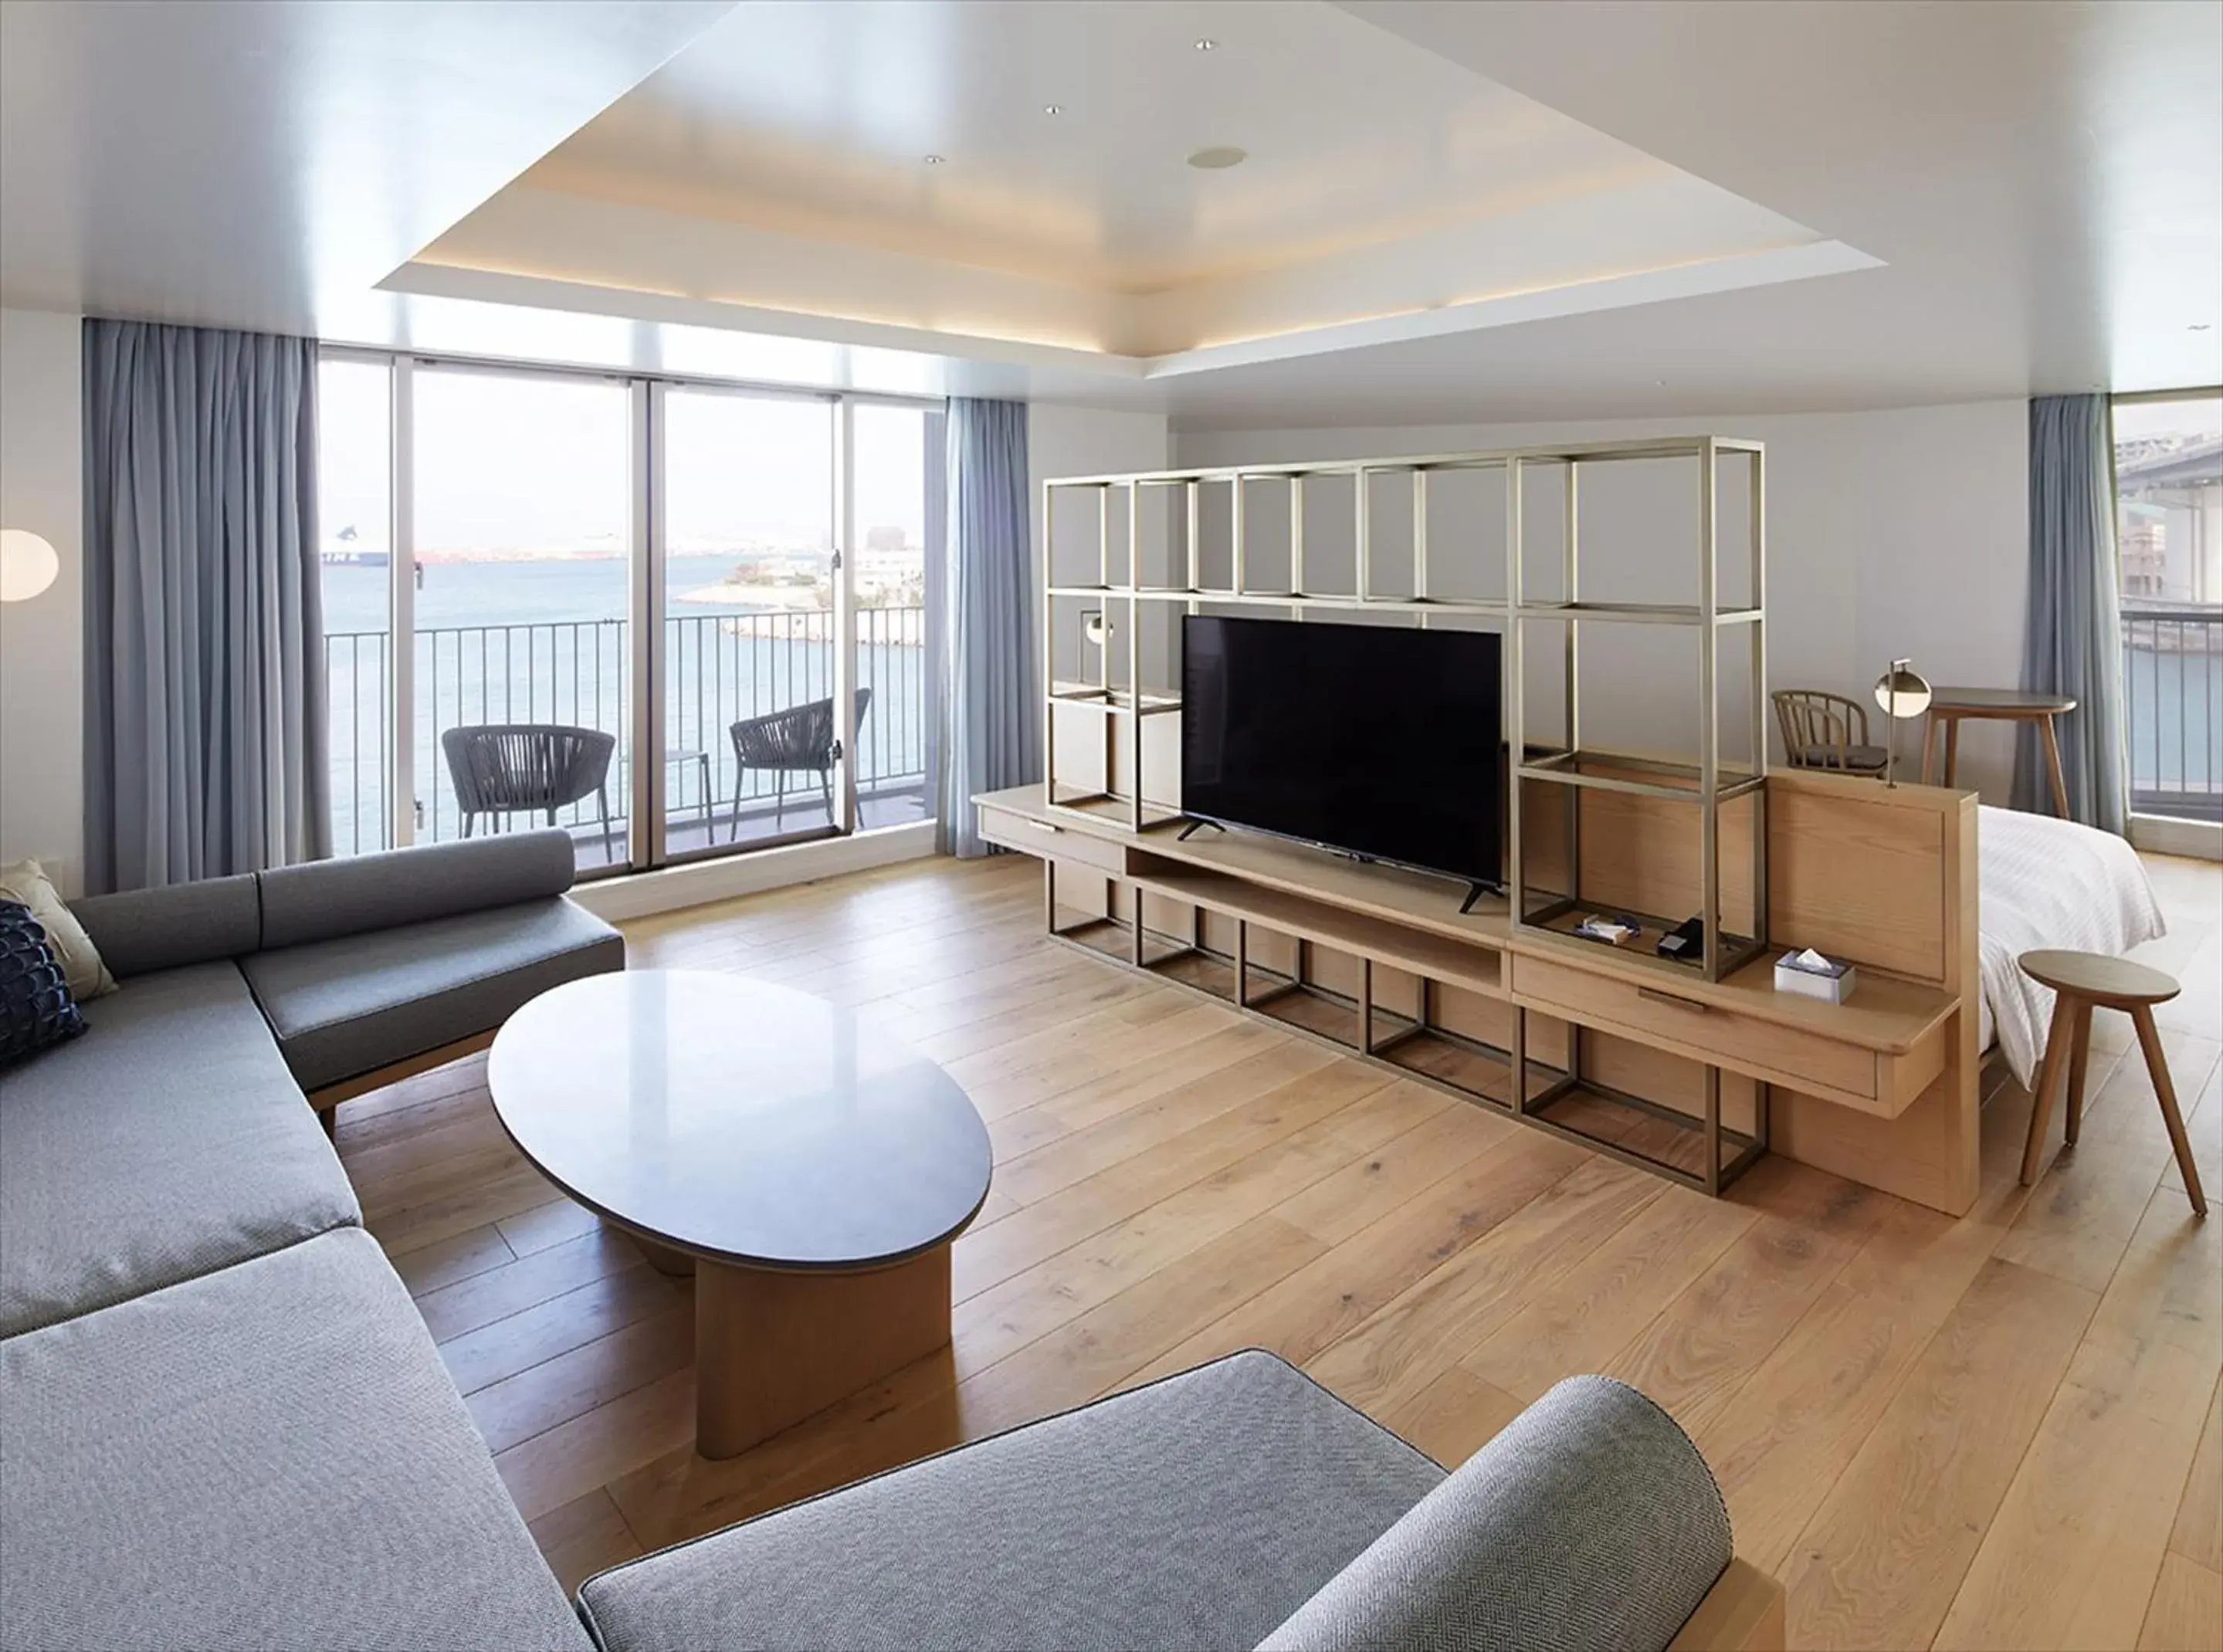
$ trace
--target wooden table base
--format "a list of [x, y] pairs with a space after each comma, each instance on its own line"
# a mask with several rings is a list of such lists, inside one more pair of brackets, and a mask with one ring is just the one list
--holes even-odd
[[946, 1243], [896, 1266], [866, 1272], [811, 1272], [759, 1269], [697, 1259], [695, 1266], [698, 1453], [710, 1460], [732, 1457], [951, 1342], [950, 1248]]

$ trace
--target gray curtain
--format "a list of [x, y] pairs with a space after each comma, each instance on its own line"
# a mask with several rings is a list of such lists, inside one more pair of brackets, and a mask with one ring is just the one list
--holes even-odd
[[[2078, 709], [2056, 720], [2069, 806], [2074, 820], [2120, 834], [2128, 827], [2128, 784], [2109, 407], [2103, 394], [2035, 398], [2029, 407], [2029, 587], [2022, 687], [2075, 697]], [[2018, 736], [2013, 800], [2018, 809], [2051, 812], [2045, 759], [2035, 730], [2025, 725]]]
[[979, 836], [972, 797], [979, 792], [1020, 785], [1040, 778], [1041, 689], [1035, 675], [1026, 406], [1018, 403], [955, 397], [949, 401], [947, 419], [948, 527], [943, 548], [947, 632], [941, 677], [947, 737], [939, 777], [941, 839], [945, 850], [964, 857], [982, 856], [992, 849]]
[[331, 851], [316, 496], [316, 354], [312, 340], [89, 319], [84, 330], [87, 886], [93, 892], [167, 884], [285, 864]]

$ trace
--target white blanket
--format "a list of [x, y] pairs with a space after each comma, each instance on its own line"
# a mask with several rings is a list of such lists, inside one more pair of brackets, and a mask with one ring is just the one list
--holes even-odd
[[1981, 806], [1979, 811], [1980, 971], [1983, 995], [1979, 1048], [1988, 1047], [1994, 1035], [2018, 1079], [2027, 1088], [2032, 1083], [2052, 1013], [2055, 995], [2023, 975], [2016, 962], [2021, 952], [2041, 949], [2068, 949], [2118, 956], [2165, 933], [2165, 924], [2141, 861], [2123, 838], [2055, 818]]

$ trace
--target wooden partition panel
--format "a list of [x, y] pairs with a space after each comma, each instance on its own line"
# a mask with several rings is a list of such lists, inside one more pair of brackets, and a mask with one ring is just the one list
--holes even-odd
[[1949, 954], [1955, 928], [1949, 895], [1948, 832], [1959, 824], [1958, 794], [1918, 787], [1884, 788], [1874, 782], [1821, 775], [1783, 776], [1770, 785], [1770, 918], [1772, 933], [1858, 964], [1939, 985], [1953, 986], [1954, 964]]

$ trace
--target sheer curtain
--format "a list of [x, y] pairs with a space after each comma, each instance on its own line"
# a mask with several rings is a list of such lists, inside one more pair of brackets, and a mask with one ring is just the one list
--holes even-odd
[[[2070, 815], [2081, 822], [2120, 834], [2128, 826], [2128, 786], [2110, 421], [2107, 398], [2096, 393], [2035, 398], [2029, 405], [2029, 591], [2022, 687], [2075, 697], [2078, 709], [2059, 720], [2059, 743]], [[2018, 735], [2013, 802], [2018, 808], [2050, 813], [2046, 772], [2036, 732], [2026, 725]]]
[[947, 736], [939, 777], [941, 836], [944, 850], [968, 857], [991, 851], [979, 835], [972, 797], [977, 793], [1027, 783], [1040, 777], [1040, 702], [1034, 662], [1026, 405], [1013, 402], [954, 397], [948, 404], [947, 427], [948, 528], [943, 548], [947, 625], [941, 666], [941, 704]]
[[172, 883], [279, 865], [330, 853], [330, 826], [317, 526], [315, 343], [302, 338], [88, 319], [84, 334], [87, 883], [92, 892]]

